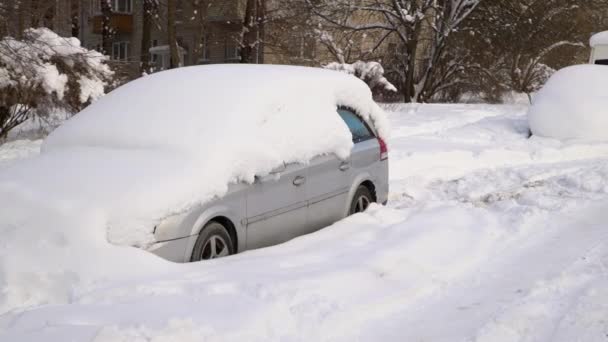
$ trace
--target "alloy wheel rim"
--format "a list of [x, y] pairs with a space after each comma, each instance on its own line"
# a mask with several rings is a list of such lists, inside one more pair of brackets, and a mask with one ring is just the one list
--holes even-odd
[[208, 260], [226, 256], [228, 256], [229, 252], [228, 245], [224, 238], [218, 235], [212, 235], [207, 241], [204, 246], [202, 250], [202, 260]]
[[354, 212], [356, 213], [360, 213], [366, 210], [368, 207], [370, 203], [369, 199], [365, 196], [360, 196], [357, 200], [355, 205], [355, 209]]

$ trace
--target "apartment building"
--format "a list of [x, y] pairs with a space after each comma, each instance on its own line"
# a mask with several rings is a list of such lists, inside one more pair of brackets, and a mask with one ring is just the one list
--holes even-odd
[[[244, 1], [230, 0], [204, 1], [197, 7], [194, 1], [178, 0], [175, 26], [181, 61], [183, 65], [238, 62], [240, 60], [239, 43], [244, 13]], [[111, 50], [109, 54], [115, 63], [137, 73], [143, 53], [157, 71], [168, 68], [170, 60], [166, 15], [167, 8], [162, 0], [155, 9], [156, 14], [152, 26], [149, 51], [142, 51], [143, 23], [143, 0], [111, 0], [112, 14], [109, 22], [113, 30]], [[85, 0], [81, 13], [81, 33], [80, 38], [84, 45], [90, 48], [101, 49], [102, 43], [102, 28], [103, 18], [100, 0]], [[258, 55], [255, 61], [262, 62], [262, 58]]]

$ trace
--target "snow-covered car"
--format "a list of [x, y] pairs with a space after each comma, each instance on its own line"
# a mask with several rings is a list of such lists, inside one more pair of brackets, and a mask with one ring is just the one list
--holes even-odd
[[267, 176], [256, 176], [253, 184], [239, 183], [230, 185], [227, 194], [208, 203], [167, 219], [155, 227], [154, 232], [158, 243], [148, 249], [154, 253], [166, 259], [179, 262], [204, 260], [227, 256], [236, 252], [279, 244], [301, 235], [313, 232], [336, 222], [351, 214], [362, 212], [373, 202], [386, 203], [388, 195], [388, 153], [386, 145], [369, 123], [364, 120], [352, 109], [340, 108], [336, 112], [344, 121], [352, 134], [354, 146], [349, 158], [341, 159], [333, 155], [318, 156], [306, 163], [285, 163], [274, 169]]
[[605, 93], [603, 85], [608, 77], [608, 67], [601, 65], [584, 64], [567, 67], [556, 72], [536, 95], [533, 102], [528, 111], [530, 129], [535, 136], [539, 136], [563, 140], [575, 139], [580, 140], [608, 141], [608, 116], [606, 112], [608, 105], [608, 98]]
[[[53, 202], [70, 203], [95, 210], [102, 218], [106, 236], [111, 243], [141, 247], [171, 261], [184, 262], [209, 259], [280, 243], [325, 227], [351, 214], [365, 210], [371, 202], [386, 203], [388, 194], [388, 153], [385, 141], [388, 130], [384, 113], [372, 99], [371, 91], [360, 79], [338, 72], [313, 68], [274, 66], [219, 65], [191, 67], [157, 73], [129, 83], [110, 93], [59, 127], [44, 142], [41, 155], [13, 179], [21, 179], [20, 191], [43, 193]], [[33, 169], [46, 170], [43, 176], [38, 175]], [[22, 174], [32, 172], [30, 181]]]
[[590, 45], [592, 49], [590, 61], [591, 64], [604, 65], [608, 65], [608, 31], [604, 31], [593, 35], [590, 41]]

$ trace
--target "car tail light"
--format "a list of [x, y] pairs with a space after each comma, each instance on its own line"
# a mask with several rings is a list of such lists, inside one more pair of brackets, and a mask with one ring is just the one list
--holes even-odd
[[378, 137], [378, 141], [380, 146], [380, 160], [387, 160], [388, 158], [388, 150], [387, 146], [385, 142], [382, 138]]

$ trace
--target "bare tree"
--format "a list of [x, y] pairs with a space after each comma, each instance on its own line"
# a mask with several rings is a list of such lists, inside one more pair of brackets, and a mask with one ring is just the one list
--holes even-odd
[[595, 15], [606, 12], [608, 8], [608, 0], [590, 0], [583, 3], [577, 0], [516, 0], [512, 1], [484, 0], [461, 29], [451, 49], [460, 49], [461, 67], [468, 71], [461, 79], [467, 82], [473, 92], [483, 93], [491, 101], [500, 101], [501, 94], [510, 91], [527, 94], [528, 98], [542, 86], [554, 70], [587, 60], [588, 51], [585, 47], [592, 32], [601, 27]]
[[176, 0], [167, 0], [167, 28], [168, 40], [170, 52], [170, 64], [169, 68], [176, 68], [181, 66], [180, 52], [176, 32]]
[[260, 56], [260, 53], [264, 39], [265, 30], [265, 26], [267, 18], [266, 13], [266, 0], [246, 0], [246, 4], [242, 30], [240, 35], [241, 39], [240, 45], [241, 49], [240, 53], [241, 63], [248, 63], [261, 62], [254, 55]]
[[408, 102], [425, 101], [431, 97], [431, 85], [436, 65], [445, 53], [445, 49], [451, 35], [474, 10], [481, 0], [333, 0], [321, 2], [306, 0], [308, 4], [315, 14], [337, 28], [354, 32], [375, 32], [380, 34], [374, 49], [378, 48], [385, 42], [396, 44], [391, 71], [397, 75], [404, 100]]
[[142, 28], [140, 70], [141, 73], [146, 73], [150, 72], [150, 59], [151, 37], [151, 32], [153, 27], [154, 19], [155, 13], [156, 15], [158, 5], [157, 0], [142, 0], [142, 12], [143, 17], [142, 22]]
[[112, 12], [113, 12], [111, 2], [111, 0], [101, 0], [102, 24], [102, 48], [104, 54], [109, 55], [112, 53], [112, 46], [114, 34], [114, 30], [111, 24]]

